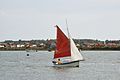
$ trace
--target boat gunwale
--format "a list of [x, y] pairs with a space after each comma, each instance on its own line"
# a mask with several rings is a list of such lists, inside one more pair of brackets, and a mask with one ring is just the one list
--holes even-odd
[[66, 63], [56, 64], [54, 62], [54, 65], [62, 65], [69, 64], [81, 61], [79, 60], [75, 61], [67, 62]]

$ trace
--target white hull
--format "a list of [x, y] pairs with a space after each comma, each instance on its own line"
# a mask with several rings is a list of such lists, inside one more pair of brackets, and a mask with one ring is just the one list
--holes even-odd
[[65, 63], [59, 64], [54, 63], [53, 62], [54, 66], [59, 67], [79, 67], [79, 61], [74, 61], [72, 62]]

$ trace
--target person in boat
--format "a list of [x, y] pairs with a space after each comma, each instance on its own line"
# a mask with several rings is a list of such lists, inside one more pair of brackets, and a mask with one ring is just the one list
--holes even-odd
[[51, 61], [55, 64], [62, 64], [61, 60], [59, 59], [56, 60], [58, 61]]
[[58, 64], [62, 64], [61, 60], [59, 58], [57, 62]]

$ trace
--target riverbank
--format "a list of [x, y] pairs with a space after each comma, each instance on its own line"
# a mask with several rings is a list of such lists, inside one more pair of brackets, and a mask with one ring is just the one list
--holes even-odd
[[[55, 49], [56, 48], [43, 47], [42, 48], [40, 47], [27, 48], [25, 47], [2, 47], [4, 48], [0, 48], [0, 51], [27, 51], [32, 50], [36, 51], [34, 50], [39, 51], [54, 51]], [[83, 47], [78, 47], [78, 50], [83, 50], [81, 51], [86, 50], [84, 51], [88, 50], [92, 51], [90, 50], [94, 51], [92, 50], [97, 51], [103, 50], [104, 51], [109, 51], [113, 50], [116, 51], [120, 51], [120, 47], [94, 47], [90, 48], [86, 47], [82, 48]]]
[[[37, 52], [40, 51], [46, 51], [51, 52], [55, 50], [48, 51], [47, 49], [35, 50], [36, 49], [31, 50], [21, 49], [0, 49], [0, 51], [24, 51], [28, 52], [33, 51]], [[80, 51], [120, 51], [120, 49], [83, 49]]]

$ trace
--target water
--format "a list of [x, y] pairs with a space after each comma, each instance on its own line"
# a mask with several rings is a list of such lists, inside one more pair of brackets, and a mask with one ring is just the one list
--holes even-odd
[[[51, 62], [52, 60], [53, 55], [52, 52], [43, 51], [35, 52], [16, 51], [15, 51], [0, 51], [0, 80], [120, 80], [120, 51], [82, 51], [82, 53], [85, 59], [85, 61], [81, 61], [80, 63], [80, 67], [66, 67], [58, 68], [53, 66]], [[29, 53], [29, 56], [26, 55]]]

